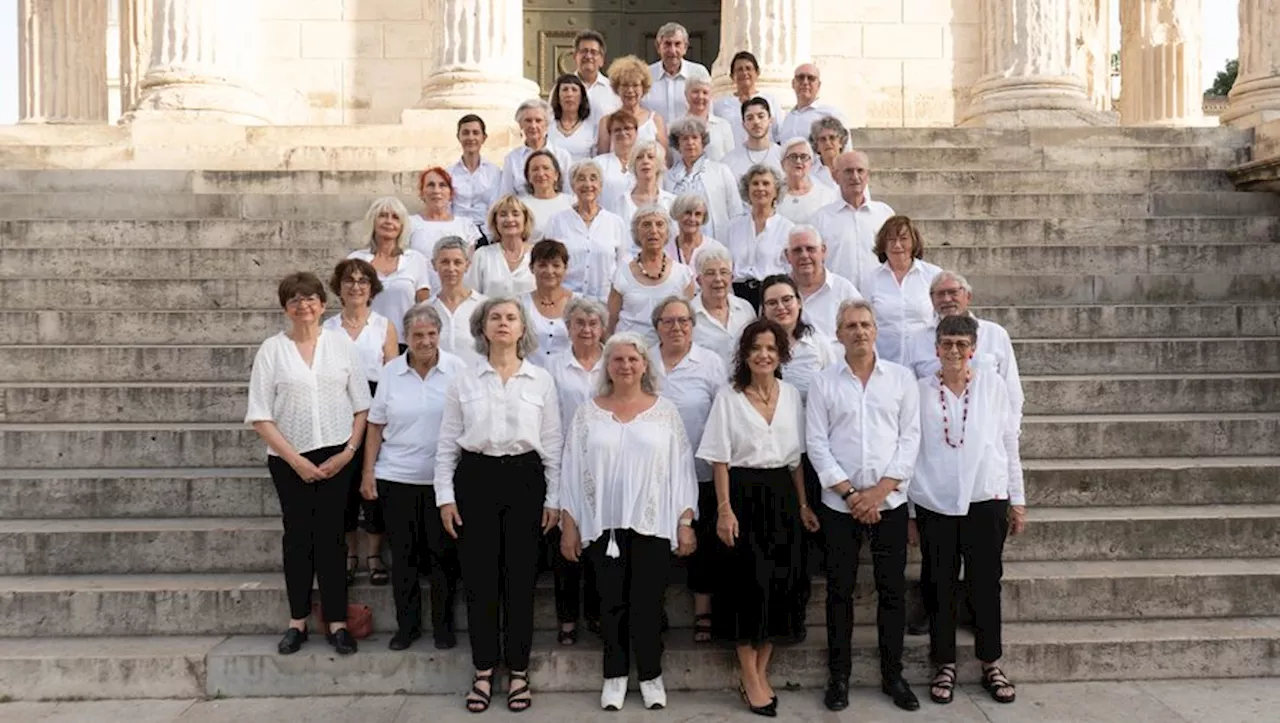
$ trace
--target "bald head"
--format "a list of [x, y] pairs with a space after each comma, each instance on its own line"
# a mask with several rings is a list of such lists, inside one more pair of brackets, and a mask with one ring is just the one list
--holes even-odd
[[811, 63], [806, 63], [798, 66], [794, 71], [792, 85], [795, 94], [798, 107], [806, 107], [812, 104], [817, 98], [821, 85], [820, 72], [817, 66]]
[[835, 161], [833, 173], [841, 191], [842, 198], [849, 204], [860, 207], [865, 200], [865, 192], [869, 179], [870, 168], [867, 156], [860, 151], [854, 150], [840, 154]]

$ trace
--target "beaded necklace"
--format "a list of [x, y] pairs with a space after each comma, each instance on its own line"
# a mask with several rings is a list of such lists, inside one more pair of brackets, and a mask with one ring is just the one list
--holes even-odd
[[[943, 420], [944, 440], [947, 445], [953, 448], [958, 448], [964, 445], [964, 438], [965, 426], [969, 409], [971, 372], [967, 372], [965, 380], [966, 384], [962, 399], [962, 416], [959, 439], [955, 442], [951, 441], [948, 412], [948, 407], [945, 394], [946, 384], [939, 384], [939, 399], [941, 407]], [[943, 377], [940, 371], [938, 374], [940, 381]]]

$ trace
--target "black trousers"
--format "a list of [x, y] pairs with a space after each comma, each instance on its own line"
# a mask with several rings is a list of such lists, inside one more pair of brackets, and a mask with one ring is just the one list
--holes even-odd
[[546, 485], [542, 462], [536, 451], [512, 457], [490, 457], [463, 450], [455, 475], [455, 493], [462, 527], [459, 539], [459, 552], [466, 593], [469, 634], [474, 667], [478, 670], [492, 669], [503, 661], [510, 670], [524, 671], [528, 669], [533, 632], [533, 604], [541, 534], [541, 521]]
[[[329, 623], [345, 622], [347, 613], [347, 590], [345, 578], [345, 561], [347, 550], [344, 533], [344, 513], [351, 477], [357, 472], [353, 461], [331, 478], [311, 483], [303, 481], [286, 461], [271, 454], [268, 458], [268, 468], [279, 499], [283, 524], [283, 563], [291, 619], [299, 620], [309, 617], [313, 578], [318, 582], [324, 620]], [[317, 466], [344, 449], [343, 444], [305, 452], [303, 456]]]
[[[662, 637], [662, 617], [671, 556], [669, 540], [638, 534], [631, 530], [608, 530], [587, 548], [586, 553], [596, 571], [596, 581], [601, 603], [601, 631], [604, 644], [603, 674], [606, 679], [629, 675], [631, 653], [635, 657], [638, 681], [648, 681], [661, 675]], [[619, 558], [608, 557], [607, 550], [611, 535], [620, 552]]]
[[714, 594], [722, 585], [721, 577], [724, 563], [724, 545], [719, 541], [716, 531], [718, 512], [718, 503], [713, 481], [699, 481], [698, 515], [693, 524], [697, 543], [696, 551], [688, 558], [687, 569], [687, 584], [691, 592], [698, 594]]
[[[355, 453], [352, 463], [356, 472], [352, 475], [344, 517], [344, 530], [349, 533], [361, 529], [370, 534], [383, 534], [386, 530], [381, 504], [377, 501], [364, 500], [360, 492], [365, 451], [365, 447], [362, 443]], [[376, 393], [377, 383], [370, 380], [369, 385], [371, 397]]]
[[583, 615], [590, 620], [600, 620], [600, 603], [596, 588], [594, 569], [583, 555], [578, 563], [569, 561], [560, 553], [561, 531], [557, 526], [543, 538], [545, 548], [543, 564], [553, 572], [554, 593], [557, 621], [562, 624], [577, 623]]
[[761, 280], [757, 279], [749, 279], [741, 282], [733, 282], [732, 287], [735, 295], [751, 303], [754, 310], [758, 313], [760, 309], [761, 299]]
[[452, 539], [443, 530], [433, 486], [407, 484], [377, 479], [379, 501], [384, 511], [392, 564], [392, 583], [398, 629], [405, 631], [422, 631], [422, 599], [420, 577], [424, 572], [429, 574], [432, 631], [437, 635], [454, 630], [454, 607], [458, 582], [461, 574], [456, 548]]
[[905, 504], [893, 510], [882, 512], [880, 522], [870, 525], [858, 522], [848, 512], [838, 512], [819, 503], [818, 508], [826, 543], [826, 572], [828, 585], [826, 607], [829, 673], [832, 678], [847, 680], [851, 674], [852, 654], [853, 600], [859, 556], [865, 536], [870, 544], [877, 599], [877, 628], [882, 679], [891, 681], [901, 677], [906, 619], [905, 592], [905, 570], [907, 555], [908, 508]]
[[956, 662], [956, 636], [958, 603], [963, 587], [958, 579], [962, 563], [972, 606], [976, 656], [983, 662], [994, 662], [1002, 657], [1001, 608], [1001, 590], [1003, 546], [1007, 537], [1009, 504], [1007, 500], [992, 500], [971, 504], [966, 516], [942, 515], [917, 506], [917, 523], [926, 575], [922, 582], [925, 604], [930, 620], [931, 657], [938, 665]]

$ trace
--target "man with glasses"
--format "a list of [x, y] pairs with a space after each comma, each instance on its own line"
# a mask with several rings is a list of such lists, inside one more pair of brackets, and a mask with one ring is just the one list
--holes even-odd
[[880, 264], [872, 254], [877, 233], [886, 220], [895, 215], [894, 209], [884, 203], [872, 200], [866, 195], [870, 176], [869, 159], [860, 151], [849, 151], [838, 156], [835, 162], [835, 173], [840, 191], [840, 199], [822, 209], [814, 216], [813, 224], [827, 244], [828, 251], [827, 268], [848, 279], [857, 280]]
[[795, 106], [786, 116], [779, 127], [779, 138], [784, 139], [795, 137], [808, 137], [813, 122], [824, 116], [832, 116], [844, 124], [844, 119], [840, 111], [833, 106], [817, 102], [821, 84], [820, 72], [817, 66], [810, 63], [799, 65], [794, 71], [792, 85], [796, 100]]
[[746, 134], [746, 140], [720, 160], [733, 171], [735, 178], [741, 178], [751, 166], [759, 164], [771, 167], [783, 174], [781, 147], [771, 138], [772, 118], [772, 109], [767, 99], [758, 96], [750, 99], [741, 105], [741, 121]]
[[575, 74], [581, 79], [586, 88], [590, 107], [590, 113], [586, 121], [593, 128], [598, 126], [600, 119], [621, 108], [621, 101], [613, 90], [609, 80], [601, 71], [605, 66], [607, 45], [602, 34], [595, 30], [588, 29], [578, 33], [574, 40], [574, 58], [576, 66]]
[[808, 225], [799, 225], [792, 228], [789, 234], [786, 256], [792, 268], [791, 277], [795, 281], [803, 301], [803, 319], [827, 338], [836, 338], [836, 313], [845, 300], [864, 298], [852, 282], [826, 269], [826, 247], [817, 229]]
[[688, 111], [685, 89], [686, 81], [696, 71], [700, 70], [704, 76], [711, 77], [706, 66], [684, 59], [689, 47], [689, 36], [686, 28], [678, 23], [672, 22], [663, 25], [658, 29], [655, 44], [660, 60], [649, 66], [653, 87], [643, 101], [643, 107], [660, 115], [667, 126], [686, 116]]

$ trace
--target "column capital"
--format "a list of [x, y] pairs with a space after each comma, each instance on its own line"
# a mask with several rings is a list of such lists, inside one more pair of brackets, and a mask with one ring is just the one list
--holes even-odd
[[1203, 86], [1201, 81], [1202, 35], [1202, 0], [1132, 0], [1121, 4], [1122, 42], [1120, 56], [1122, 78], [1120, 104], [1121, 122], [1127, 125], [1203, 125]]

